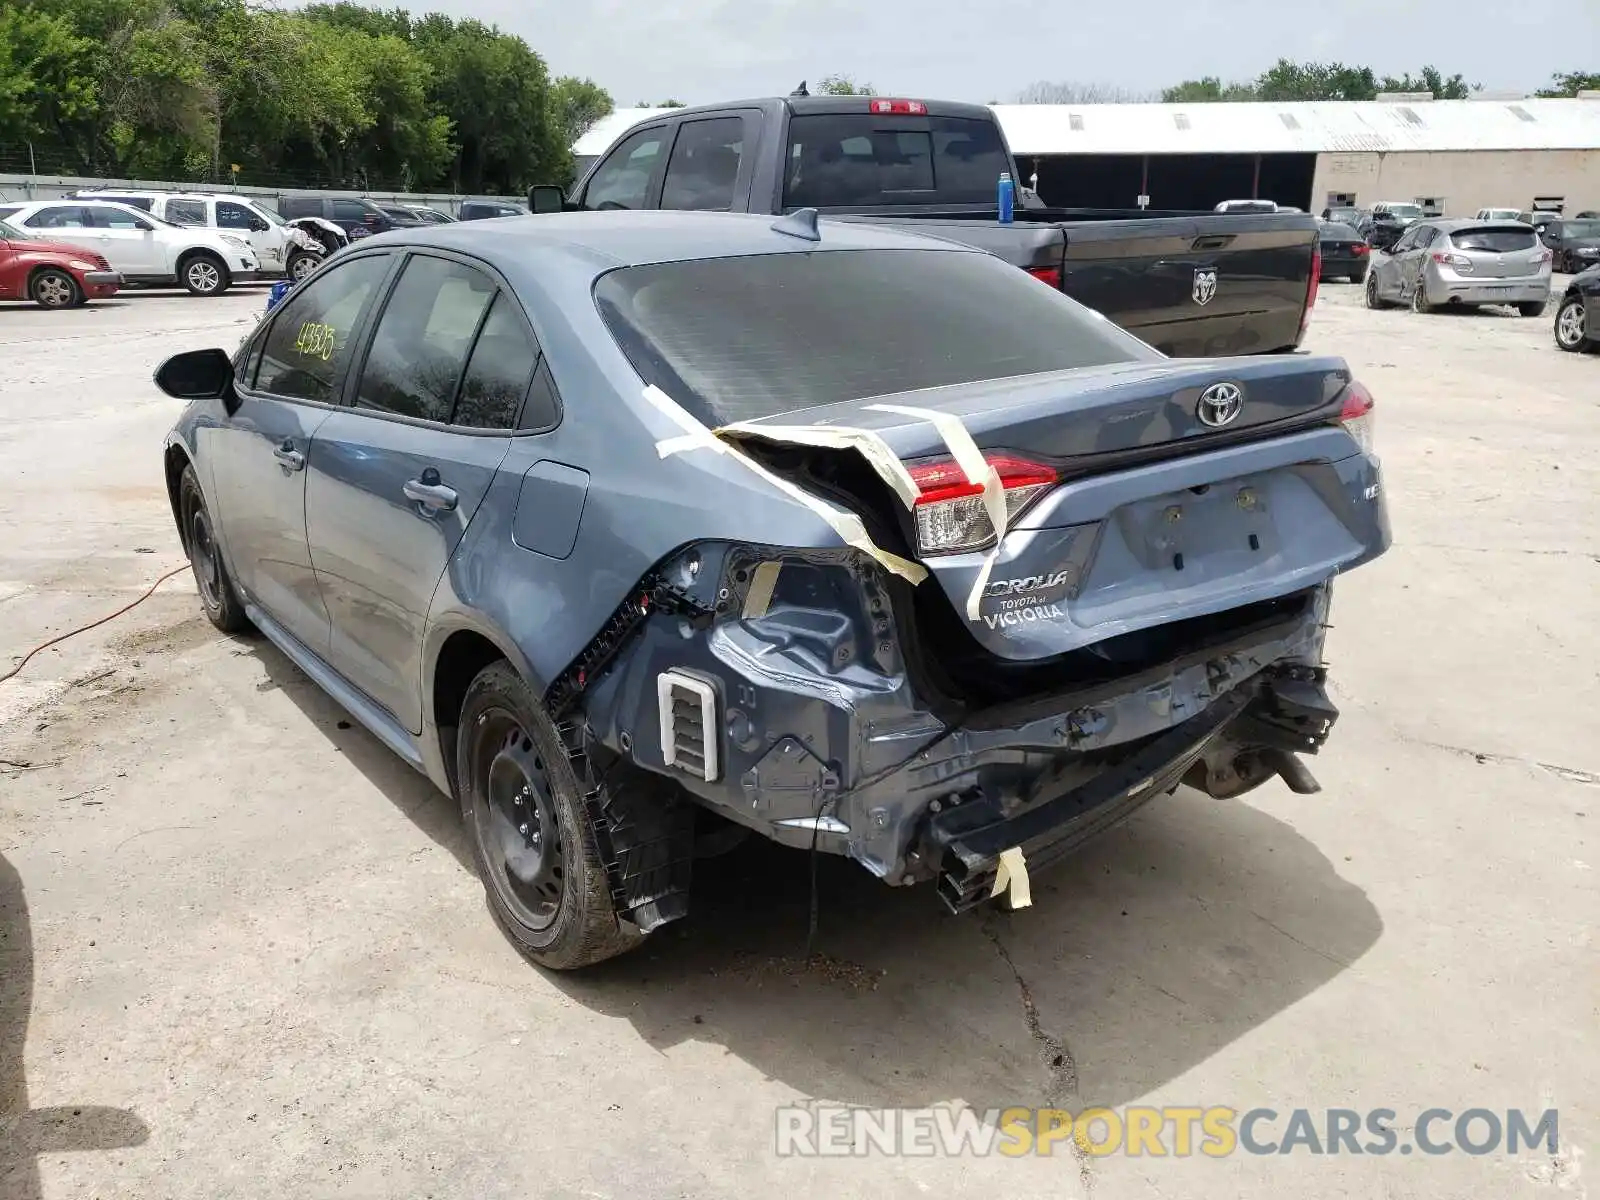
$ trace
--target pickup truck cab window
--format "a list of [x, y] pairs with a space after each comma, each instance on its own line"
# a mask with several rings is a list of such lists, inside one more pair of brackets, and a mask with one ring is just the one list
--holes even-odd
[[660, 206], [665, 209], [729, 211], [733, 208], [744, 143], [744, 121], [741, 117], [732, 116], [684, 122], [680, 127], [667, 165]]
[[582, 200], [583, 206], [590, 209], [607, 208], [640, 209], [646, 207], [652, 183], [662, 164], [669, 128], [657, 127], [638, 132], [625, 140], [600, 164], [591, 177]]
[[905, 203], [994, 204], [999, 176], [1013, 169], [994, 122], [957, 117], [881, 118], [868, 114], [828, 113], [796, 115], [789, 120], [784, 199], [785, 207], [859, 207]]
[[357, 390], [356, 407], [447, 424], [451, 419], [458, 387], [476, 336], [496, 290], [496, 283], [481, 271], [454, 260], [418, 254], [409, 259], [378, 320]]
[[266, 338], [255, 386], [280, 398], [338, 404], [354, 352], [353, 335], [391, 265], [390, 255], [371, 255], [328, 266], [281, 307]]

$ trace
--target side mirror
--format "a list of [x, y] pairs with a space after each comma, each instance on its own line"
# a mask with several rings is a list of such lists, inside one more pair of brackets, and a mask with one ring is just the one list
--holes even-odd
[[556, 185], [535, 185], [530, 187], [528, 195], [530, 212], [536, 214], [557, 213], [565, 210], [567, 202], [564, 189]]
[[167, 358], [155, 372], [154, 381], [161, 390], [173, 398], [184, 400], [213, 399], [222, 400], [231, 412], [238, 406], [233, 384], [234, 368], [229, 356], [223, 349], [213, 348], [182, 353]]
[[255, 232], [267, 232], [270, 228], [270, 224], [263, 219], [258, 217], [252, 219], [250, 225], [250, 229]]

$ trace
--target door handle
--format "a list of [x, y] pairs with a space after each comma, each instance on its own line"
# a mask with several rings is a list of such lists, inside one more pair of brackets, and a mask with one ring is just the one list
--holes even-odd
[[1228, 234], [1226, 235], [1210, 235], [1198, 237], [1192, 244], [1191, 249], [1195, 251], [1204, 251], [1220, 249], [1227, 246], [1235, 239], [1235, 235]]
[[275, 458], [283, 465], [292, 471], [298, 471], [304, 468], [305, 458], [301, 452], [295, 449], [292, 442], [286, 440], [274, 449], [273, 453]]
[[455, 490], [442, 484], [437, 471], [431, 468], [425, 470], [421, 478], [408, 481], [404, 484], [403, 491], [407, 498], [433, 509], [446, 512], [454, 510], [458, 501], [458, 495]]

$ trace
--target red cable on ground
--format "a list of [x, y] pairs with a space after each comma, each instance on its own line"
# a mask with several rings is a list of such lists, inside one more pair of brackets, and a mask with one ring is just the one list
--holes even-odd
[[151, 596], [163, 582], [190, 568], [189, 564], [185, 563], [160, 576], [146, 591], [133, 601], [119, 609], [91, 623], [75, 628], [30, 649], [14, 667], [4, 674], [0, 674], [0, 684], [16, 676], [33, 657], [44, 650], [80, 634], [98, 627], [128, 612]]

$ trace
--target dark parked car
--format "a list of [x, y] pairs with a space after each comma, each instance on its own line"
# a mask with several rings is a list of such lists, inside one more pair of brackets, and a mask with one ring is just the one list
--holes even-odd
[[1368, 244], [1371, 250], [1387, 250], [1395, 244], [1408, 228], [1409, 222], [1392, 212], [1386, 211], [1374, 211], [1365, 216], [1357, 227], [1357, 232]]
[[459, 210], [459, 220], [466, 221], [529, 215], [525, 209], [511, 203], [469, 200], [461, 204]]
[[1600, 263], [1600, 219], [1571, 219], [1561, 218], [1548, 222], [1540, 233], [1541, 241], [1552, 251], [1555, 271], [1575, 273]]
[[1353, 207], [1325, 208], [1321, 215], [1323, 220], [1337, 222], [1355, 228], [1370, 214], [1369, 210]]
[[394, 216], [372, 200], [311, 196], [284, 196], [278, 201], [277, 210], [286, 221], [311, 217], [327, 220], [339, 226], [354, 240], [404, 227], [420, 226], [424, 223], [414, 217], [409, 220]]
[[1357, 231], [1345, 224], [1324, 220], [1320, 227], [1320, 247], [1322, 280], [1344, 278], [1358, 283], [1365, 275], [1369, 259], [1369, 246]]
[[969, 104], [876, 97], [791, 97], [667, 111], [624, 132], [567, 196], [559, 186], [530, 188], [530, 208], [537, 212], [577, 209], [611, 211], [649, 209], [743, 211], [776, 215], [807, 207], [838, 218], [900, 226], [982, 248], [1105, 315], [1165, 353], [1187, 357], [1285, 351], [1300, 345], [1316, 298], [1316, 218], [1279, 211], [1236, 213], [1050, 208], [1027, 191], [1016, 192], [1013, 224], [998, 221], [997, 188], [1002, 174], [1021, 179], [993, 110]]
[[1586, 269], [1574, 277], [1568, 284], [1558, 304], [1555, 321], [1555, 339], [1558, 347], [1569, 352], [1593, 351], [1600, 346], [1600, 264]]
[[384, 743], [458, 802], [493, 912], [515, 943], [540, 965], [572, 969], [619, 953], [686, 909], [694, 857], [742, 829], [799, 849], [849, 856], [891, 886], [930, 882], [953, 912], [990, 901], [1025, 905], [1028, 874], [1182, 781], [1227, 799], [1278, 776], [1300, 793], [1317, 787], [1299, 756], [1322, 746], [1335, 719], [1322, 653], [1333, 579], [1381, 554], [1391, 542], [1368, 392], [1328, 355], [1173, 360], [995, 257], [952, 242], [800, 212], [784, 217], [675, 212], [599, 213], [399, 231], [345, 249], [281, 301], [234, 356], [208, 349], [169, 358], [156, 380], [189, 402], [164, 447], [170, 500], [208, 618], [231, 633], [254, 625]]

